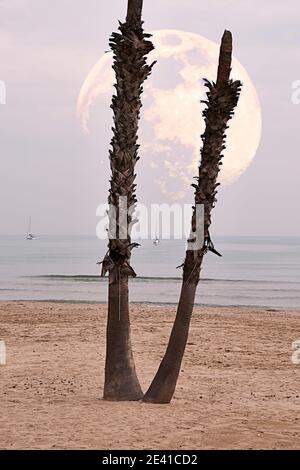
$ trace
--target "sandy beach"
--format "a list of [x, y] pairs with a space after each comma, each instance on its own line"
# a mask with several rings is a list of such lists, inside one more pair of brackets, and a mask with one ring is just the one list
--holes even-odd
[[[111, 403], [102, 401], [106, 309], [105, 305], [19, 302], [1, 302], [0, 307], [0, 340], [5, 340], [7, 352], [7, 364], [0, 367], [0, 396], [1, 400], [0, 419], [0, 449], [261, 449], [291, 449], [300, 447], [300, 365], [294, 365], [291, 360], [293, 341], [300, 339], [299, 311], [269, 311], [232, 308], [195, 308], [190, 337], [175, 397], [171, 405], [152, 405], [140, 403]], [[171, 307], [133, 305], [132, 310], [132, 334], [137, 368], [144, 390], [152, 378], [166, 345], [175, 309]]]

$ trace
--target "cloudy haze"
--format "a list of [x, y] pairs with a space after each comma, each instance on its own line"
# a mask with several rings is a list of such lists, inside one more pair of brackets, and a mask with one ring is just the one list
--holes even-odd
[[[94, 112], [92, 131], [88, 136], [84, 135], [76, 118], [76, 103], [81, 86], [92, 67], [107, 49], [108, 37], [117, 27], [117, 20], [125, 18], [127, 0], [100, 1], [93, 0], [0, 0], [0, 80], [5, 81], [7, 89], [7, 105], [0, 105], [1, 130], [0, 135], [1, 169], [0, 203], [0, 234], [25, 233], [29, 214], [33, 217], [35, 232], [53, 234], [94, 234], [97, 221], [95, 215], [97, 205], [106, 200], [109, 174], [107, 158], [110, 137], [111, 117], [108, 107], [98, 106]], [[280, 1], [268, 0], [262, 1], [220, 0], [201, 1], [183, 0], [144, 0], [144, 17], [146, 30], [175, 29], [197, 33], [218, 42], [225, 27], [233, 32], [235, 55], [247, 70], [258, 92], [263, 114], [263, 132], [260, 147], [252, 164], [238, 181], [220, 191], [218, 206], [215, 211], [213, 224], [215, 233], [221, 235], [300, 235], [300, 228], [298, 204], [300, 192], [299, 186], [300, 160], [298, 153], [300, 138], [300, 105], [291, 104], [292, 82], [300, 78], [299, 4], [296, 0]], [[138, 198], [142, 202], [167, 202], [147, 178], [147, 174], [139, 174]], [[166, 69], [166, 81], [171, 80]]]

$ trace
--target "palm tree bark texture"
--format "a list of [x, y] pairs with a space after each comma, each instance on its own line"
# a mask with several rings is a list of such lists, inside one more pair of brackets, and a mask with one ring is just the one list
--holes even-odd
[[[131, 242], [130, 227], [133, 221], [133, 215], [129, 208], [134, 208], [137, 201], [135, 193], [135, 166], [138, 160], [138, 125], [140, 116], [142, 87], [143, 83], [150, 74], [153, 64], [147, 65], [147, 55], [153, 48], [150, 34], [146, 34], [143, 29], [142, 14], [143, 0], [129, 0], [126, 22], [119, 25], [119, 32], [111, 34], [110, 43], [114, 59], [113, 68], [116, 76], [115, 93], [113, 97], [111, 106], [114, 117], [113, 137], [111, 143], [110, 157], [111, 175], [109, 195], [108, 201], [110, 206], [115, 208], [116, 220], [113, 220], [114, 211], [109, 211], [109, 231], [111, 235], [115, 223], [115, 237], [109, 239], [108, 251], [102, 263], [102, 276], [109, 272], [108, 312], [106, 346], [105, 380], [104, 389], [104, 399], [113, 401], [130, 400], [140, 400], [143, 395], [137, 376], [132, 351], [130, 333], [130, 324], [128, 300], [128, 277], [136, 275], [130, 264], [131, 251], [137, 245]], [[119, 218], [122, 212], [121, 199], [126, 201], [125, 211], [127, 222], [127, 227], [124, 236], [124, 229], [121, 225]]]
[[210, 251], [218, 254], [211, 241], [209, 231], [211, 223], [211, 212], [215, 205], [218, 184], [217, 179], [222, 163], [222, 153], [225, 148], [226, 131], [228, 122], [233, 116], [241, 92], [241, 82], [230, 80], [232, 49], [232, 36], [229, 31], [225, 31], [221, 42], [217, 80], [214, 84], [205, 79], [205, 84], [208, 89], [207, 94], [206, 107], [203, 113], [206, 125], [202, 140], [201, 158], [197, 180], [197, 184], [192, 184], [195, 189], [195, 204], [191, 224], [192, 232], [196, 234], [196, 205], [204, 204], [204, 245], [199, 249], [194, 250], [188, 245], [183, 266], [183, 278], [181, 292], [175, 320], [167, 348], [158, 370], [149, 388], [144, 397], [144, 402], [161, 403], [169, 403], [173, 396], [176, 386], [188, 337], [190, 324], [195, 300], [196, 289], [199, 281], [202, 262], [205, 254]]

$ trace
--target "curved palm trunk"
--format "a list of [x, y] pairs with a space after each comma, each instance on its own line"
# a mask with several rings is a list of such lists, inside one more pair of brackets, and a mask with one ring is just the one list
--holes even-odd
[[[102, 276], [109, 272], [108, 316], [107, 328], [104, 399], [111, 400], [139, 400], [143, 395], [136, 374], [131, 345], [128, 299], [128, 276], [136, 276], [130, 265], [131, 250], [137, 245], [131, 243], [130, 228], [132, 221], [132, 215], [128, 209], [134, 207], [136, 202], [135, 189], [135, 165], [138, 159], [138, 153], [137, 136], [141, 105], [142, 84], [151, 72], [152, 65], [148, 66], [146, 62], [146, 56], [154, 47], [148, 39], [150, 35], [144, 33], [141, 20], [143, 0], [129, 0], [126, 23], [120, 24], [119, 33], [113, 33], [110, 39], [110, 45], [114, 54], [114, 62], [113, 66], [116, 76], [116, 93], [113, 97], [111, 106], [114, 116], [113, 138], [111, 143], [112, 147], [110, 151], [111, 175], [109, 198], [110, 208], [114, 207], [116, 211], [116, 220], [114, 220], [114, 213], [111, 208], [109, 214], [110, 230], [109, 250], [103, 261]], [[125, 223], [118, 218], [125, 214]]]
[[206, 128], [202, 137], [203, 145], [201, 152], [201, 162], [199, 168], [198, 183], [193, 185], [195, 189], [195, 206], [191, 224], [193, 233], [197, 231], [196, 218], [196, 204], [204, 204], [204, 244], [202, 248], [197, 250], [192, 250], [188, 248], [183, 266], [183, 282], [176, 316], [167, 349], [157, 373], [144, 397], [144, 401], [156, 403], [169, 403], [173, 397], [188, 337], [190, 323], [194, 305], [196, 290], [199, 281], [202, 262], [205, 254], [208, 250], [216, 252], [210, 239], [209, 230], [211, 223], [211, 213], [216, 201], [217, 178], [220, 168], [225, 138], [225, 133], [228, 121], [232, 118], [234, 109], [237, 104], [241, 87], [241, 82], [229, 80], [231, 68], [232, 38], [230, 31], [225, 31], [221, 45], [217, 80], [216, 84], [204, 81], [208, 89], [206, 102], [207, 106], [203, 113], [205, 120]]

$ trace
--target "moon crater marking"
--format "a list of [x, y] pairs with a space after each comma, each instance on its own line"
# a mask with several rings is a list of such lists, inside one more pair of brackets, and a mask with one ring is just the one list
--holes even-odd
[[[156, 49], [149, 55], [149, 61], [158, 60], [151, 77], [145, 84], [145, 93], [143, 97], [144, 110], [140, 134], [140, 154], [149, 171], [149, 175], [161, 192], [174, 200], [183, 200], [190, 186], [192, 178], [197, 174], [201, 143], [201, 135], [204, 131], [204, 122], [202, 115], [204, 105], [199, 102], [205, 97], [204, 77], [214, 82], [216, 78], [219, 50], [219, 45], [197, 34], [174, 30], [162, 30], [153, 32], [153, 42]], [[232, 78], [241, 80], [243, 84], [240, 100], [234, 117], [227, 132], [227, 148], [224, 152], [223, 168], [219, 179], [221, 183], [230, 184], [239, 178], [247, 168], [255, 156], [260, 141], [262, 124], [260, 103], [254, 86], [247, 72], [237, 59], [233, 58], [232, 71]], [[83, 128], [87, 133], [91, 110], [100, 98], [107, 98], [113, 94], [114, 75], [112, 68], [112, 53], [106, 53], [94, 66], [82, 86], [77, 105], [77, 113]]]

